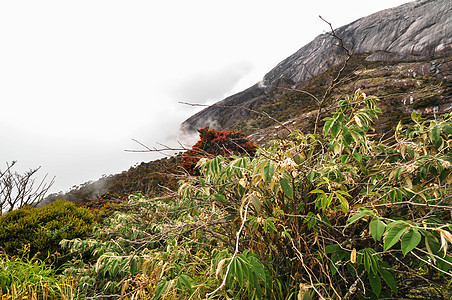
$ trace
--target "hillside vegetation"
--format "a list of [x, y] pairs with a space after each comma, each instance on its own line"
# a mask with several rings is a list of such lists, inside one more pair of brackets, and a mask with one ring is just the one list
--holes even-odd
[[[296, 84], [289, 79], [275, 80], [271, 89], [245, 90], [236, 100], [251, 98], [240, 106], [213, 106], [216, 113], [226, 110], [229, 115], [219, 129], [199, 128], [200, 140], [188, 151], [170, 158], [137, 165], [120, 174], [107, 176], [75, 187], [68, 193], [52, 195], [46, 199], [50, 204], [40, 208], [22, 207], [0, 216], [0, 300], [15, 299], [373, 299], [452, 299], [452, 166], [451, 57], [421, 61], [389, 62], [367, 61], [368, 54], [353, 55], [342, 44], [341, 49], [346, 53], [345, 62], [305, 82]], [[331, 35], [343, 43], [333, 30]]]
[[[76, 294], [79, 299], [254, 299], [398, 299], [402, 298], [445, 299], [452, 297], [451, 290], [452, 198], [450, 186], [452, 182], [452, 114], [445, 114], [435, 119], [423, 119], [419, 113], [411, 113], [412, 123], [397, 125], [392, 136], [383, 140], [374, 135], [372, 124], [381, 114], [377, 99], [358, 90], [338, 101], [336, 111], [324, 119], [324, 128], [318, 134], [306, 134], [296, 130], [286, 139], [274, 141], [269, 147], [260, 147], [253, 156], [217, 156], [200, 160], [198, 164], [199, 176], [187, 176], [179, 182], [178, 193], [167, 197], [150, 198], [137, 194], [104, 217], [90, 236], [60, 241], [66, 264], [59, 270], [66, 280], [59, 297]], [[26, 299], [44, 299], [41, 289], [22, 290]], [[11, 286], [2, 287], [3, 295], [12, 295]], [[3, 257], [3, 263], [14, 262], [11, 258]]]

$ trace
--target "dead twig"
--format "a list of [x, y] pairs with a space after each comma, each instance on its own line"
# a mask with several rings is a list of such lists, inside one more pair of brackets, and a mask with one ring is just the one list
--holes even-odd
[[198, 107], [213, 107], [226, 108], [231, 109], [229, 108], [241, 109], [254, 113], [258, 114], [270, 119], [275, 122], [290, 133], [292, 133], [292, 131], [286, 126], [284, 124], [268, 114], [269, 113], [257, 111], [246, 107], [232, 105], [228, 106], [213, 104], [214, 105], [197, 104], [185, 102], [180, 102], [178, 103], [191, 106]]
[[345, 51], [346, 57], [344, 62], [341, 68], [337, 73], [335, 78], [331, 80], [330, 84], [323, 95], [321, 99], [314, 98], [317, 102], [318, 110], [315, 121], [314, 128], [314, 135], [317, 131], [319, 126], [319, 122], [323, 107], [328, 97], [333, 89], [340, 83], [340, 79], [352, 55], [349, 49], [345, 47], [344, 43], [342, 38], [337, 35], [331, 23], [327, 21], [323, 18], [319, 16], [321, 20], [328, 24], [332, 32], [328, 34], [335, 38], [339, 41], [339, 45], [335, 45], [337, 46]]

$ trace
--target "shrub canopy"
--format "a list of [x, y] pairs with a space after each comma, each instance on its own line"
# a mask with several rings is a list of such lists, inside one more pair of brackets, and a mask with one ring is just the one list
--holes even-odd
[[61, 200], [59, 200], [45, 206], [38, 208], [24, 207], [10, 212], [0, 217], [0, 247], [9, 255], [21, 256], [24, 254], [37, 255], [40, 259], [45, 259], [56, 252], [61, 252], [59, 242], [63, 239], [83, 238], [91, 232], [94, 225], [94, 216], [85, 208], [78, 207], [73, 203]]

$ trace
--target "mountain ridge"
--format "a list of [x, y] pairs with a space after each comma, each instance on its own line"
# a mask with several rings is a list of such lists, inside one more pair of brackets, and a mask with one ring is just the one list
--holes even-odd
[[[347, 25], [335, 29], [335, 33], [341, 38], [345, 45], [353, 54], [368, 53], [366, 60], [371, 61], [411, 61], [431, 59], [452, 54], [452, 2], [445, 0], [419, 0], [381, 11], [359, 19]], [[242, 106], [248, 109], [255, 107], [259, 101], [266, 98], [268, 94], [277, 89], [281, 81], [292, 86], [311, 80], [323, 72], [345, 60], [345, 53], [343, 49], [335, 45], [335, 37], [328, 33], [319, 36], [282, 61], [265, 75], [262, 81], [241, 92], [230, 96], [201, 111], [184, 121], [181, 125], [181, 131], [189, 132], [208, 125], [222, 129], [230, 129], [235, 126], [237, 120], [248, 115], [236, 106]], [[229, 109], [225, 106], [235, 106]]]

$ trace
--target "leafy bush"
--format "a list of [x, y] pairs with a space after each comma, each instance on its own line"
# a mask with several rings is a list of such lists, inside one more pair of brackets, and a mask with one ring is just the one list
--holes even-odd
[[[452, 243], [451, 206], [452, 160], [451, 151], [452, 125], [451, 114], [445, 115], [439, 120], [424, 120], [417, 113], [412, 114], [413, 126], [397, 126], [395, 137], [384, 142], [372, 139], [372, 121], [377, 115], [376, 99], [358, 91], [353, 95], [339, 101], [336, 113], [331, 117], [327, 118], [321, 135], [294, 133], [291, 140], [277, 141], [269, 149], [260, 149], [254, 158], [245, 157], [230, 159], [217, 157], [203, 163], [200, 170], [205, 170], [201, 177], [183, 185], [183, 199], [204, 199], [228, 214], [227, 219], [241, 221], [244, 225], [238, 249], [247, 249], [266, 262], [277, 276], [273, 278], [283, 289], [283, 298], [297, 295], [301, 297], [388, 297], [414, 295], [426, 298], [450, 297], [450, 285], [452, 260], [447, 245]], [[236, 270], [231, 277], [240, 281], [240, 271]], [[229, 227], [222, 225], [227, 233]]]
[[224, 131], [217, 131], [214, 129], [209, 129], [209, 127], [206, 127], [198, 130], [200, 137], [200, 139], [191, 149], [184, 153], [182, 165], [190, 174], [196, 174], [195, 167], [201, 157], [212, 157], [218, 155], [226, 156], [231, 155], [237, 155], [244, 154], [252, 156], [256, 150], [256, 145], [245, 136], [245, 134], [238, 130]]
[[82, 259], [68, 263], [67, 273], [80, 279], [79, 286], [86, 296], [120, 295], [124, 298], [181, 299], [219, 298], [254, 299], [413, 298], [434, 299], [451, 297], [452, 259], [448, 245], [452, 243], [451, 189], [452, 177], [452, 113], [435, 120], [423, 120], [419, 114], [412, 113], [412, 125], [398, 125], [392, 139], [378, 140], [372, 132], [372, 123], [380, 111], [376, 105], [377, 99], [358, 92], [339, 101], [335, 114], [326, 119], [321, 134], [306, 134], [297, 131], [287, 140], [275, 141], [271, 147], [258, 149], [254, 156], [218, 156], [199, 162], [200, 176], [192, 176], [181, 183], [178, 197], [149, 199], [139, 196], [131, 200], [129, 210], [115, 213], [90, 239], [63, 240], [61, 244]]
[[77, 207], [73, 203], [60, 200], [40, 208], [36, 208], [26, 207], [12, 211], [0, 217], [0, 247], [9, 255], [23, 256], [23, 249], [28, 249], [31, 255], [37, 255], [40, 259], [45, 259], [50, 255], [61, 251], [59, 244], [60, 240], [67, 238], [78, 238], [83, 237], [90, 233], [94, 224], [94, 218], [88, 209]]

